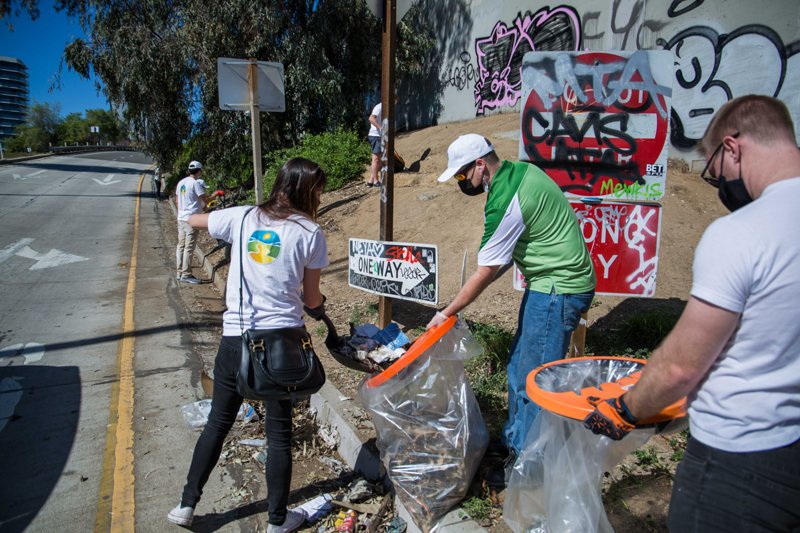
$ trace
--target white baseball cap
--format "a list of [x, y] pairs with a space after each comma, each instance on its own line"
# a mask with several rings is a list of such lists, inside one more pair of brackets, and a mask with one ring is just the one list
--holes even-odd
[[208, 189], [209, 187], [205, 182], [203, 179], [199, 179], [195, 180], [205, 189]]
[[466, 134], [460, 136], [454, 141], [450, 145], [448, 149], [448, 168], [437, 178], [439, 182], [445, 182], [455, 175], [458, 170], [464, 166], [486, 155], [494, 150], [493, 146], [483, 136], [476, 134]]
[[202, 169], [202, 164], [198, 161], [194, 160], [196, 161], [191, 161], [188, 166], [188, 170]]

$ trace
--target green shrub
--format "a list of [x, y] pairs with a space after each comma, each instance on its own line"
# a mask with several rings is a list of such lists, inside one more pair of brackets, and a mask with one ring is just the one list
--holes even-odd
[[367, 141], [354, 132], [340, 130], [333, 133], [324, 133], [317, 135], [309, 134], [305, 136], [300, 144], [293, 147], [275, 151], [269, 154], [264, 174], [264, 189], [266, 197], [271, 190], [278, 171], [288, 159], [295, 157], [303, 157], [318, 163], [328, 176], [326, 191], [339, 189], [348, 182], [361, 176], [370, 160], [370, 150]]
[[491, 324], [469, 321], [470, 330], [484, 350], [481, 355], [468, 361], [464, 367], [469, 381], [483, 414], [491, 435], [495, 436], [499, 434], [505, 421], [505, 416], [507, 408], [507, 373], [506, 369], [514, 334], [513, 332]]

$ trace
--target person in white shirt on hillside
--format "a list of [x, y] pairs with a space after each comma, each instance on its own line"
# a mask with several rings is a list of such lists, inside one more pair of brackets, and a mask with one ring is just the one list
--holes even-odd
[[202, 164], [198, 161], [191, 161], [188, 167], [188, 175], [177, 183], [175, 200], [178, 213], [177, 217], [178, 231], [178, 242], [176, 250], [176, 264], [177, 268], [176, 279], [186, 283], [197, 284], [202, 282], [191, 274], [191, 259], [195, 248], [197, 230], [191, 227], [188, 222], [189, 217], [194, 214], [202, 213], [211, 197], [216, 196], [218, 192], [213, 193], [210, 198], [206, 193], [205, 183], [200, 178], [202, 171]]
[[379, 184], [379, 179], [380, 161], [382, 153], [382, 103], [378, 103], [373, 109], [372, 112], [368, 118], [370, 125], [368, 136], [368, 140], [370, 144], [372, 155], [370, 171], [370, 177], [367, 183], [368, 188]]

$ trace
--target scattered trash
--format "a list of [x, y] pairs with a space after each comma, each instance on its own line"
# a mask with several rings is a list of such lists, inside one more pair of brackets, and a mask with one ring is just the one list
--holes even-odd
[[334, 448], [334, 449], [338, 447], [339, 438], [338, 431], [334, 427], [326, 425], [327, 426], [319, 427], [318, 434], [324, 444], [330, 448]]
[[360, 478], [351, 483], [346, 492], [344, 498], [345, 501], [357, 503], [363, 501], [376, 495], [378, 491], [377, 491], [375, 486], [362, 478]]
[[403, 533], [407, 530], [407, 525], [405, 521], [401, 518], [399, 516], [395, 516], [388, 524], [386, 531], [388, 533]]
[[350, 533], [354, 532], [357, 521], [357, 513], [351, 509], [347, 511], [340, 511], [335, 522], [335, 531]]
[[247, 446], [266, 447], [266, 439], [243, 439], [239, 440], [239, 444]]
[[346, 470], [346, 466], [340, 461], [332, 457], [328, 456], [317, 457], [319, 461], [327, 466], [332, 470], [334, 474], [338, 476], [342, 474]]
[[311, 524], [328, 515], [332, 512], [333, 506], [331, 502], [332, 498], [330, 494], [324, 494], [306, 502], [297, 508], [305, 511], [307, 523]]
[[[184, 405], [181, 409], [185, 421], [188, 427], [194, 429], [201, 429], [207, 422], [211, 407], [211, 400], [206, 399]], [[259, 419], [258, 415], [250, 404], [243, 402], [235, 419], [247, 423]]]

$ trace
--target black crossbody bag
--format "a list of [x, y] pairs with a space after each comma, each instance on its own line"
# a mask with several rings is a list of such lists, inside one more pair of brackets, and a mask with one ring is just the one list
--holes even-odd
[[241, 222], [239, 247], [240, 257], [240, 321], [243, 332], [241, 360], [237, 376], [237, 391], [242, 397], [253, 400], [289, 400], [294, 403], [315, 393], [324, 385], [326, 378], [322, 364], [314, 350], [310, 336], [304, 327], [279, 328], [262, 330], [252, 329], [244, 330], [243, 309], [244, 264], [243, 259], [243, 230], [246, 218], [253, 206], [245, 214]]

